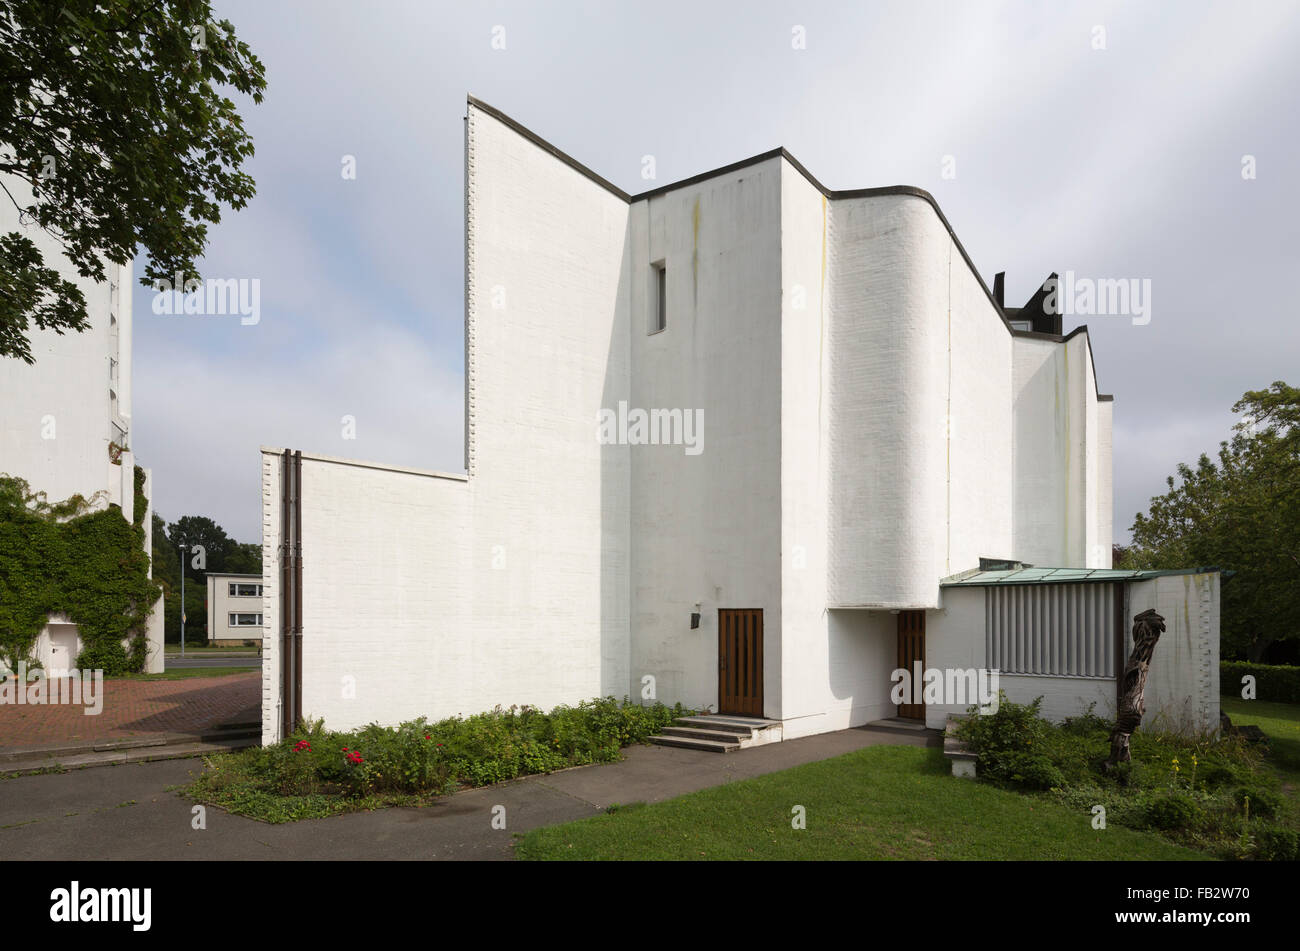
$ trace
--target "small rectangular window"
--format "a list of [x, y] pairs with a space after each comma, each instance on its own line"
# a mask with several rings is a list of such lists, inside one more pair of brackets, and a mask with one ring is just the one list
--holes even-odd
[[260, 597], [262, 594], [262, 585], [255, 583], [229, 583], [229, 596], [234, 597]]
[[228, 626], [232, 627], [245, 626], [261, 626], [263, 622], [261, 614], [249, 613], [230, 613]]
[[1032, 332], [1032, 321], [1025, 321], [1014, 320], [1009, 321], [1011, 329], [1017, 331]]
[[656, 333], [666, 329], [666, 267], [664, 262], [660, 261], [652, 265], [653, 276], [651, 310], [652, 318], [649, 333]]

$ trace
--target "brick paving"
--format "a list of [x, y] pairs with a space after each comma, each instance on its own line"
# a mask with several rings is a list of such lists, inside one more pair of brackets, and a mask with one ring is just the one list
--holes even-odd
[[118, 739], [154, 733], [194, 733], [222, 723], [260, 720], [261, 672], [250, 672], [223, 676], [151, 681], [107, 679], [103, 681], [103, 705], [99, 715], [85, 715], [83, 705], [38, 705], [0, 703], [0, 749], [87, 740]]

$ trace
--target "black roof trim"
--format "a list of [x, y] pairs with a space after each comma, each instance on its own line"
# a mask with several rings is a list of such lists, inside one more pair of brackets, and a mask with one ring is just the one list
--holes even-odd
[[800, 162], [783, 147], [778, 148], [668, 184], [633, 195], [628, 193], [491, 105], [469, 95], [466, 102], [496, 119], [606, 190], [630, 203], [657, 196], [779, 157], [784, 159], [827, 198], [837, 200], [893, 196], [907, 196], [920, 198], [931, 205], [1006, 328], [1011, 330], [1005, 313], [994, 297], [933, 195], [920, 187], [902, 185], [844, 190], [833, 190], [826, 187]]
[[1066, 342], [1081, 332], [1087, 333], [1087, 324], [1081, 324], [1067, 334], [1054, 334], [1035, 331], [1013, 330], [1013, 336], [1022, 337], [1037, 339], [1060, 343]]
[[1013, 336], [1041, 340], [1058, 343], [1064, 343], [1081, 333], [1088, 337], [1088, 351], [1094, 377], [1094, 390], [1095, 398], [1099, 401], [1113, 401], [1113, 394], [1102, 395], [1097, 388], [1097, 373], [1095, 363], [1095, 357], [1087, 324], [1081, 324], [1067, 334], [1062, 335], [1020, 330], [1012, 330]]
[[467, 103], [490, 115], [539, 147], [589, 179], [627, 202], [633, 201], [632, 196], [581, 163], [494, 107], [472, 96], [467, 96]]
[[[467, 103], [491, 116], [590, 180], [628, 203], [632, 203], [660, 195], [779, 157], [786, 161], [829, 200], [836, 200], [896, 196], [908, 196], [922, 199], [932, 207], [1008, 332], [1013, 336], [1023, 336], [1065, 342], [1081, 331], [1086, 332], [1086, 325], [1082, 325], [1065, 336], [1013, 330], [1006, 313], [999, 304], [932, 194], [920, 187], [901, 185], [845, 190], [833, 190], [826, 187], [801, 163], [783, 147], [774, 149], [748, 158], [634, 195], [628, 193], [496, 108], [468, 94]], [[1094, 380], [1096, 376], [1094, 359]]]
[[660, 186], [631, 196], [631, 201], [635, 202], [661, 195], [670, 191], [696, 184], [711, 178], [727, 174], [780, 157], [786, 157], [784, 148], [777, 148], [718, 168], [701, 173], [679, 181]]

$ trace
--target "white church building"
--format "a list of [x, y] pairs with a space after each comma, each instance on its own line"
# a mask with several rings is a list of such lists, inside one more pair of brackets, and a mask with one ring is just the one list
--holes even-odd
[[517, 703], [548, 707], [604, 695], [642, 697], [778, 722], [786, 739], [905, 715], [937, 728], [964, 704], [896, 704], [891, 673], [914, 666], [997, 669], [1012, 700], [1043, 698], [1050, 716], [1113, 710], [1128, 624], [1146, 606], [1167, 616], [1148, 691], [1148, 714], [1193, 726], [1218, 725], [1218, 574], [1112, 571], [1112, 399], [1099, 392], [1089, 333], [1043, 311], [1040, 294], [1023, 309], [1003, 307], [1000, 279], [990, 292], [932, 196], [911, 186], [831, 191], [782, 149], [636, 195], [629, 195], [490, 106], [470, 98], [465, 123], [465, 471], [425, 471], [268, 447], [264, 451], [264, 742], [276, 741], [296, 719], [321, 717], [333, 728], [472, 713]]

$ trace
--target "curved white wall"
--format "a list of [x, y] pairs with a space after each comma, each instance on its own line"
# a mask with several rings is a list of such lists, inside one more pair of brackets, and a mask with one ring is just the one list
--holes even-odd
[[830, 455], [828, 603], [836, 607], [888, 607], [930, 603], [939, 573], [937, 561], [943, 538], [942, 423], [946, 382], [943, 378], [947, 250], [932, 228], [933, 210], [911, 196], [832, 201], [830, 253]]
[[903, 195], [838, 200], [832, 203], [831, 278], [831, 419], [829, 604], [839, 607], [918, 608], [936, 605], [940, 577], [976, 565], [980, 556], [1011, 557], [1011, 336], [931, 204], [918, 196]]

